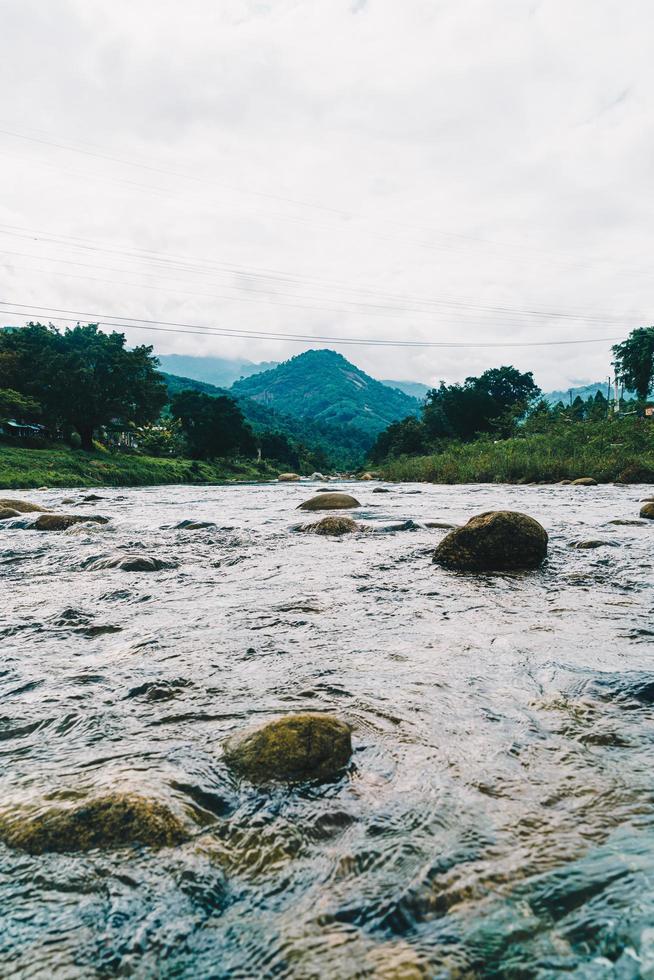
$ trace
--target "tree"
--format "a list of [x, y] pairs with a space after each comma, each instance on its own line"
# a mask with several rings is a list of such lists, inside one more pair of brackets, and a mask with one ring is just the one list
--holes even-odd
[[530, 405], [540, 394], [540, 390], [535, 383], [531, 372], [522, 373], [510, 365], [488, 370], [478, 377], [468, 377], [463, 384], [447, 385], [442, 381], [440, 387], [429, 392], [423, 414], [423, 420], [431, 438], [457, 438], [469, 442], [481, 433], [492, 432], [506, 437], [514, 431], [517, 421], [524, 416]]
[[409, 455], [415, 455], [428, 452], [430, 447], [427, 430], [423, 422], [413, 416], [409, 416], [405, 419], [391, 424], [387, 429], [380, 433], [369, 454], [371, 461], [378, 463], [390, 456]]
[[300, 459], [297, 449], [291, 442], [285, 434], [276, 431], [266, 430], [259, 435], [259, 444], [261, 451], [262, 459], [269, 460], [274, 460], [289, 466], [295, 470], [300, 467]]
[[61, 331], [51, 326], [32, 323], [22, 329], [0, 333], [0, 387], [5, 385], [40, 401], [46, 422], [74, 427], [80, 435], [82, 448], [92, 450], [94, 430], [109, 424], [143, 424], [156, 419], [167, 399], [166, 389], [149, 346], [125, 347], [125, 336], [119, 333], [104, 334], [95, 323]]
[[612, 347], [614, 358], [613, 362], [616, 376], [625, 386], [628, 390], [635, 391], [640, 401], [645, 401], [654, 386], [654, 326], [634, 329], [625, 341]]
[[215, 397], [188, 388], [174, 395], [170, 407], [171, 415], [179, 420], [185, 437], [190, 455], [197, 459], [207, 459], [217, 457], [225, 457], [236, 453], [252, 454], [255, 450], [255, 440], [252, 432], [235, 400], [227, 395]]
[[35, 422], [41, 414], [41, 406], [35, 399], [9, 388], [1, 388], [0, 393], [0, 420], [15, 420], [22, 423], [28, 423]]

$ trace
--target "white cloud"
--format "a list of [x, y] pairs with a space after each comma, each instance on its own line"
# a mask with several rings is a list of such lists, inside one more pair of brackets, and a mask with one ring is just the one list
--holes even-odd
[[[2, 129], [86, 150], [86, 154], [0, 134], [0, 298], [34, 305], [241, 329], [378, 339], [534, 342], [620, 335], [646, 321], [654, 281], [648, 265], [652, 223], [650, 190], [654, 137], [649, 124], [654, 73], [648, 46], [654, 15], [645, 0], [526, 3], [522, 0], [366, 0], [189, 0], [183, 5], [173, 0], [0, 0]], [[344, 347], [351, 359], [378, 376], [452, 381], [502, 362], [532, 369], [546, 388], [605, 376], [609, 368], [609, 344], [582, 346], [455, 350]], [[127, 331], [131, 341], [153, 341], [158, 350], [279, 360], [302, 349], [298, 343]], [[84, 240], [114, 253], [4, 234], [8, 225]], [[137, 261], [132, 252], [145, 249], [188, 260], [175, 266]], [[558, 311], [567, 317], [528, 316], [515, 311]]]

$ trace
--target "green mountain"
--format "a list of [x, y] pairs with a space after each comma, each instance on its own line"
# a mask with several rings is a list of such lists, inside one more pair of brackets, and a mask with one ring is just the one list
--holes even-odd
[[246, 360], [215, 357], [210, 356], [204, 357], [173, 354], [157, 355], [161, 368], [164, 373], [192, 379], [220, 387], [229, 387], [237, 380], [275, 367], [278, 362], [266, 362], [256, 363]]
[[273, 369], [236, 382], [231, 390], [235, 395], [248, 397], [266, 408], [317, 423], [355, 428], [368, 437], [370, 442], [392, 422], [421, 412], [418, 400], [371, 377], [333, 350], [307, 350]]
[[337, 426], [291, 416], [273, 409], [231, 389], [227, 390], [202, 381], [163, 373], [170, 396], [182, 390], [193, 389], [215, 397], [225, 395], [235, 398], [245, 417], [256, 433], [271, 431], [285, 434], [293, 443], [303, 445], [311, 451], [322, 451], [327, 457], [329, 466], [336, 469], [354, 469], [362, 463], [372, 442], [370, 436], [353, 426]]

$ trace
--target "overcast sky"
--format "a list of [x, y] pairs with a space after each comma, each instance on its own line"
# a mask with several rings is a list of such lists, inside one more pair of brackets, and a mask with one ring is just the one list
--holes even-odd
[[[636, 325], [650, 324], [653, 292], [654, 59], [651, 54], [654, 9], [648, 0], [125, 0], [0, 0], [0, 299], [46, 321], [55, 309], [232, 330], [374, 340], [487, 343], [622, 338]], [[332, 346], [375, 376], [425, 381], [457, 380], [503, 362], [533, 370], [540, 385], [549, 389], [608, 376], [611, 343], [542, 347], [396, 348], [126, 329], [130, 343], [153, 343], [157, 351], [281, 360], [312, 346]], [[0, 308], [0, 323], [23, 323], [13, 307]]]

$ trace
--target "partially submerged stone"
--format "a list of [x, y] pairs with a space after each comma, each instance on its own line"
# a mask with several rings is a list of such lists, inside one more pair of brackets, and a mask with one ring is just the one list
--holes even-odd
[[175, 529], [195, 530], [215, 528], [216, 526], [215, 522], [205, 521], [195, 521], [190, 519], [186, 519], [175, 525]]
[[596, 486], [597, 482], [594, 478], [588, 477], [583, 477], [571, 481], [571, 485], [576, 486]]
[[295, 482], [300, 480], [300, 476], [297, 474], [288, 472], [290, 473], [283, 473], [278, 475], [277, 480], [280, 482]]
[[360, 505], [359, 501], [349, 494], [337, 492], [329, 492], [317, 495], [299, 505], [298, 509], [313, 511], [322, 510], [345, 509], [359, 507]]
[[110, 519], [97, 515], [63, 515], [46, 513], [39, 516], [31, 526], [34, 529], [41, 531], [62, 531], [74, 525], [89, 522], [101, 524], [107, 524]]
[[324, 535], [340, 536], [344, 534], [355, 532], [360, 529], [356, 522], [352, 519], [348, 517], [326, 517], [315, 523], [302, 525], [297, 529], [303, 532]]
[[386, 493], [390, 492], [388, 488], [384, 487], [375, 487], [377, 488], [373, 488], [372, 493]]
[[66, 807], [53, 808], [33, 816], [23, 815], [15, 819], [0, 818], [0, 838], [8, 845], [33, 854], [56, 852], [86, 851], [95, 848], [113, 848], [139, 844], [154, 847], [164, 847], [179, 844], [188, 839], [189, 834], [182, 822], [160, 802], [137, 795], [125, 794], [113, 794]]
[[228, 739], [224, 748], [225, 759], [229, 766], [242, 775], [254, 780], [276, 780], [327, 779], [339, 773], [350, 759], [352, 751], [350, 727], [339, 719], [319, 713], [304, 713], [287, 716], [234, 736]]
[[643, 505], [640, 510], [640, 518], [654, 519], [654, 502], [648, 502]]
[[596, 539], [589, 539], [587, 540], [578, 540], [570, 542], [569, 547], [578, 550], [586, 550], [595, 549], [601, 547], [615, 547], [615, 542]]
[[12, 508], [4, 507], [0, 507], [0, 521], [19, 516], [19, 512]]
[[151, 555], [143, 554], [117, 554], [93, 560], [86, 565], [86, 569], [91, 571], [111, 569], [119, 569], [125, 571], [152, 572], [177, 567], [174, 563]]
[[492, 571], [530, 569], [538, 567], [547, 555], [548, 534], [537, 521], [525, 514], [509, 511], [495, 511], [480, 514], [469, 520], [467, 524], [451, 532], [441, 541], [434, 554], [433, 561], [448, 568], [471, 571]]
[[0, 508], [9, 508], [21, 513], [40, 512], [47, 513], [48, 509], [32, 502], [18, 499], [4, 498], [0, 498]]

